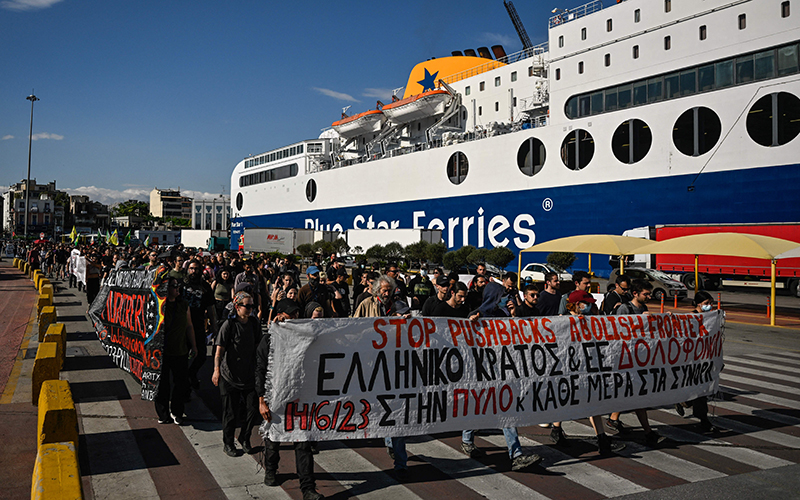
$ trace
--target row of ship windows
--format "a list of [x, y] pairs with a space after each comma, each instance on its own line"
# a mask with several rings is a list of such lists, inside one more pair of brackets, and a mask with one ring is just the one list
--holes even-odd
[[296, 176], [298, 173], [298, 165], [294, 163], [267, 170], [264, 170], [250, 174], [244, 175], [239, 178], [239, 186], [243, 187], [280, 180]]
[[800, 46], [796, 43], [795, 43], [688, 68], [662, 75], [570, 97], [565, 103], [565, 113], [568, 118], [573, 119], [600, 114], [661, 101], [758, 81], [781, 77], [797, 73], [800, 69]]
[[[535, 76], [545, 78], [547, 77], [546, 71], [542, 68], [535, 68], [532, 66], [528, 68], [528, 76], [531, 77]], [[501, 77], [497, 76], [494, 80], [494, 87], [501, 87]], [[510, 82], [517, 82], [517, 72], [515, 71], [510, 74]], [[479, 91], [484, 92], [486, 89], [486, 82], [482, 80], [479, 84]], [[466, 96], [471, 95], [471, 86], [466, 86], [464, 93]]]
[[258, 157], [246, 161], [245, 168], [255, 167], [256, 166], [290, 157], [298, 154], [302, 154], [305, 146], [301, 144], [296, 146], [291, 147], [278, 151], [262, 155]]
[[[786, 0], [781, 3], [781, 17], [786, 18], [790, 16], [790, 1]], [[747, 25], [746, 14], [740, 14], [737, 19], [738, 29], [743, 30]], [[707, 35], [707, 30], [705, 24], [699, 28], [700, 40], [705, 40]], [[640, 9], [634, 9], [634, 23], [639, 23], [641, 20], [641, 13]], [[610, 33], [613, 29], [613, 19], [607, 19], [606, 24], [606, 31]], [[581, 28], [581, 41], [587, 40], [587, 27]], [[559, 48], [563, 48], [565, 43], [564, 35], [560, 35], [558, 39], [558, 44]], [[665, 12], [671, 12], [671, 0], [665, 0]], [[668, 46], [664, 48], [668, 51]], [[667, 43], [665, 39], [665, 45]]]
[[[746, 129], [751, 139], [759, 145], [767, 147], [781, 146], [793, 140], [800, 132], [800, 99], [790, 93], [780, 92], [763, 96], [750, 108], [746, 122]], [[672, 139], [677, 150], [688, 156], [700, 156], [709, 152], [719, 141], [722, 129], [719, 117], [713, 110], [705, 107], [696, 107], [686, 110], [676, 121], [672, 129]], [[624, 122], [617, 127], [611, 139], [611, 149], [617, 160], [624, 164], [634, 164], [645, 158], [652, 144], [652, 133], [650, 128], [643, 120], [633, 119]], [[587, 130], [577, 129], [568, 133], [561, 144], [560, 155], [563, 165], [572, 170], [580, 170], [588, 166], [593, 158], [595, 150], [594, 138]], [[542, 170], [546, 157], [545, 146], [541, 140], [531, 137], [521, 144], [517, 154], [517, 166], [524, 175], [533, 176]], [[463, 183], [469, 171], [469, 160], [463, 152], [457, 152], [450, 156], [447, 166], [447, 174], [450, 182], [457, 185]]]

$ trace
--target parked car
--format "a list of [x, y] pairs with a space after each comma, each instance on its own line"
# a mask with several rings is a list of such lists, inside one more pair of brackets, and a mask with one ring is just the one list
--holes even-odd
[[[650, 282], [653, 286], [652, 297], [659, 301], [663, 296], [665, 299], [677, 296], [680, 300], [688, 297], [688, 289], [684, 284], [657, 270], [646, 268], [625, 268], [623, 273], [633, 279], [642, 279]], [[609, 283], [614, 283], [619, 273], [619, 270], [613, 270], [609, 277]]]
[[544, 277], [546, 273], [553, 272], [557, 273], [561, 282], [571, 282], [573, 275], [564, 271], [559, 271], [549, 264], [535, 263], [529, 263], [524, 267], [520, 273], [520, 279], [523, 281], [530, 277], [533, 282], [543, 282], [545, 281]]

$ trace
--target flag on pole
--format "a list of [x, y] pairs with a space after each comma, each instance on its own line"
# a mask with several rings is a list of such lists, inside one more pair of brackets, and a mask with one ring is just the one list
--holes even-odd
[[150, 235], [148, 235], [145, 240], [144, 242], [144, 246], [147, 247], [149, 247], [150, 243]]
[[99, 227], [98, 229], [98, 243], [101, 243], [104, 239], [105, 238], [102, 233]]
[[129, 228], [129, 231], [125, 237], [123, 242], [125, 245], [129, 245], [131, 240], [131, 231]]
[[108, 241], [112, 244], [116, 246], [119, 245], [118, 234], [117, 230], [115, 229], [114, 233], [110, 236]]
[[74, 243], [75, 242], [77, 238], [77, 233], [76, 228], [74, 225], [73, 228], [70, 234], [70, 238], [72, 243]]

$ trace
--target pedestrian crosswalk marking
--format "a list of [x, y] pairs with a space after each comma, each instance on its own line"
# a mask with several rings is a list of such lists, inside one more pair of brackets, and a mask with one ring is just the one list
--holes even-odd
[[704, 446], [703, 450], [761, 469], [770, 469], [792, 464], [792, 462], [768, 455], [748, 448], [736, 446], [721, 440], [711, 438], [669, 425], [658, 419], [658, 412], [650, 412], [650, 423], [659, 425], [658, 432], [676, 441], [699, 445], [704, 444], [717, 446]]
[[[544, 443], [526, 436], [520, 436], [520, 441], [524, 446], [533, 447], [533, 452], [542, 456], [545, 462], [543, 465], [549, 472], [562, 474], [568, 479], [586, 488], [605, 496], [610, 497], [642, 492], [650, 490], [617, 475], [597, 467], [580, 459], [576, 459], [550, 446], [543, 446]], [[501, 436], [485, 436], [484, 439], [496, 446], [506, 448], [505, 438]]]
[[800, 427], [800, 418], [794, 417], [773, 411], [768, 408], [758, 408], [739, 403], [727, 401], [709, 401], [709, 407], [712, 414], [714, 407], [718, 407], [746, 415], [750, 415], [786, 425]]
[[[755, 380], [730, 374], [726, 374], [724, 370], [720, 376], [721, 381], [729, 382], [733, 382], [741, 384], [752, 385], [758, 386], [759, 388], [783, 392], [790, 394], [797, 394], [800, 390], [789, 386], [767, 382], [760, 380]], [[800, 399], [795, 403], [800, 405]]]
[[[356, 451], [337, 441], [330, 441], [320, 448], [319, 454], [314, 456], [315, 462], [342, 485], [348, 488], [348, 493], [357, 496], [361, 499], [421, 500], [420, 497], [398, 482]], [[356, 479], [360, 474], [363, 478]]]
[[[769, 378], [773, 380], [777, 379], [783, 382], [800, 384], [800, 377], [796, 377], [785, 375], [770, 374], [765, 372], [764, 368], [770, 367], [768, 363], [763, 363], [758, 362], [754, 363], [746, 363], [757, 367], [752, 368], [736, 365], [726, 365], [725, 369], [723, 373], [733, 371], [740, 373], [755, 375], [760, 377]], [[752, 383], [760, 385], [760, 379], [753, 379]], [[746, 361], [735, 359], [737, 363]], [[771, 368], [775, 368], [773, 364]]]
[[[431, 439], [420, 443], [408, 443], [408, 451], [421, 458], [465, 486], [491, 500], [504, 500], [512, 498], [526, 498], [544, 500], [548, 498], [505, 475], [497, 472], [477, 461], [467, 457], [462, 453], [435, 439]], [[505, 441], [502, 446], [505, 450]]]

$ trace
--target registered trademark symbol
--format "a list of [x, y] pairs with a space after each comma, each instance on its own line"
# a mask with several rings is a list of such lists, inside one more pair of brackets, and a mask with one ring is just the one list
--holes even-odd
[[545, 198], [542, 203], [542, 208], [546, 211], [550, 211], [553, 207], [553, 202], [551, 198]]

